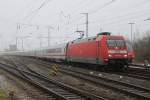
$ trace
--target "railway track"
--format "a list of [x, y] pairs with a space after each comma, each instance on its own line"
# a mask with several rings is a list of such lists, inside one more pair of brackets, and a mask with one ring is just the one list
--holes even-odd
[[150, 81], [150, 73], [148, 74], [147, 74], [140, 72], [133, 72], [127, 71], [129, 72], [121, 72], [123, 73], [119, 72], [114, 72], [116, 73], [112, 72], [109, 73], [111, 73], [124, 76], [131, 77], [144, 80]]
[[[141, 69], [146, 70], [146, 66], [143, 64], [137, 64], [133, 63], [135, 64], [129, 64], [134, 67], [139, 67]], [[147, 67], [150, 67], [148, 64]]]
[[[48, 81], [42, 80], [44, 79], [39, 76], [25, 71], [24, 71], [14, 68], [9, 67], [8, 69], [8, 65], [6, 69], [6, 66], [5, 64], [5, 67], [0, 67], [7, 71], [15, 75], [16, 76], [20, 77], [25, 80], [29, 82], [29, 81], [33, 83], [31, 84], [33, 84], [44, 90], [46, 92], [52, 96], [50, 97], [54, 96], [55, 97], [49, 99], [65, 100], [86, 100], [86, 98], [84, 97], [82, 97], [73, 93], [69, 92], [66, 90], [60, 87], [53, 83], [51, 83], [47, 80]], [[21, 73], [20, 75], [18, 74]]]
[[[119, 75], [130, 77], [136, 78], [139, 79], [146, 80], [150, 81], [150, 71], [145, 70], [141, 69], [143, 70], [135, 68], [130, 68], [129, 70], [121, 72], [119, 72], [107, 71], [107, 73], [109, 73]], [[38, 60], [38, 64], [39, 63], [44, 66], [51, 65], [51, 63], [47, 62], [43, 62], [42, 60]], [[33, 57], [33, 59], [31, 58], [28, 58], [33, 60], [31, 61], [35, 61], [33, 62], [37, 63]], [[59, 64], [60, 66], [60, 63], [56, 63]], [[66, 66], [65, 63], [64, 66]], [[98, 72], [97, 70], [96, 72]]]
[[146, 76], [150, 76], [150, 70], [142, 69], [134, 68], [130, 68], [129, 72], [130, 71], [132, 73], [142, 75]]
[[[34, 82], [24, 76], [25, 74], [19, 72], [21, 71], [18, 71], [18, 69], [8, 66], [9, 65], [0, 64], [0, 68], [6, 71], [7, 72], [8, 72], [13, 75], [27, 82], [40, 89], [45, 93], [47, 93], [45, 95], [49, 98], [47, 99], [54, 100], [60, 100], [62, 99], [57, 99], [57, 98], [56, 99], [57, 95], [52, 93], [45, 88]], [[62, 97], [57, 97], [59, 98], [60, 98]]]
[[[17, 69], [16, 67], [19, 67], [19, 64], [14, 63], [15, 65], [15, 68], [12, 68], [18, 70], [20, 73], [20, 70], [22, 74], [23, 72], [23, 76], [30, 80], [39, 84], [39, 86], [42, 86], [49, 90], [51, 90], [51, 92], [53, 92], [58, 95], [63, 97], [64, 98], [59, 100], [109, 100], [109, 99], [94, 95], [91, 94], [84, 91], [79, 90], [70, 86], [64, 84], [54, 80], [51, 80], [44, 76], [36, 72], [33, 72], [35, 71], [29, 69], [29, 68], [25, 68], [25, 70]], [[27, 69], [29, 70], [28, 71], [24, 71]], [[26, 66], [24, 65], [24, 67], [28, 67]]]
[[116, 90], [122, 92], [123, 92], [129, 95], [133, 96], [133, 95], [138, 97], [142, 99], [150, 99], [150, 90], [140, 86], [135, 86], [137, 85], [127, 83], [114, 80], [108, 79], [94, 75], [90, 75], [86, 73], [79, 71], [77, 71], [69, 69], [64, 68], [63, 70], [60, 70], [64, 73], [77, 77], [82, 78], [82, 79], [90, 81], [90, 82], [105, 86]]
[[[136, 97], [140, 99], [144, 99], [145, 100], [150, 99], [150, 89], [144, 88], [146, 87], [139, 86], [132, 84], [124, 82], [117, 81], [115, 80], [109, 79], [102, 77], [97, 76], [95, 75], [91, 75], [88, 73], [84, 73], [84, 71], [79, 71], [78, 69], [78, 71], [74, 69], [70, 69], [62, 67], [61, 66], [61, 70], [59, 70], [63, 73], [65, 73], [72, 76], [80, 78], [84, 80], [89, 81], [96, 84], [103, 86], [108, 87], [115, 90], [122, 92], [128, 95]], [[45, 65], [46, 67], [46, 63], [44, 61], [44, 63], [41, 61], [37, 62], [40, 64], [41, 62], [41, 65]], [[49, 67], [48, 64], [47, 67]]]
[[131, 77], [144, 80], [150, 81], [150, 71], [149, 70], [134, 68], [130, 68], [126, 71], [122, 72], [114, 72], [116, 73], [112, 72], [110, 72], [114, 74], [121, 75]]

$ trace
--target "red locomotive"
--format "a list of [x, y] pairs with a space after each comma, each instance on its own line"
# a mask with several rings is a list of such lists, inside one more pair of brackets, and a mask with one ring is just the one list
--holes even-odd
[[128, 65], [134, 58], [134, 52], [132, 48], [132, 46], [128, 41], [127, 42], [123, 36], [118, 36], [112, 35], [108, 32], [103, 32], [101, 33], [100, 33], [96, 36], [83, 39], [78, 39], [70, 42], [64, 45], [60, 45], [53, 47], [40, 50], [31, 51], [25, 52], [16, 52], [12, 54], [15, 55], [31, 56], [43, 58], [57, 60], [61, 60], [69, 62], [74, 62], [90, 64], [103, 65], [118, 65], [116, 66], [112, 66], [116, 68], [119, 64], [119, 68], [124, 68], [124, 66], [128, 66]]
[[[89, 63], [93, 64], [106, 65], [122, 65], [121, 67], [125, 66], [123, 65], [128, 65], [129, 61], [128, 54], [128, 49], [125, 40], [123, 36], [113, 36], [109, 34], [111, 33], [105, 32], [101, 33], [99, 33], [96, 37], [88, 38], [80, 40], [73, 41], [69, 43], [67, 50], [67, 54], [66, 57], [67, 61], [76, 62]], [[130, 58], [131, 61], [134, 58]]]

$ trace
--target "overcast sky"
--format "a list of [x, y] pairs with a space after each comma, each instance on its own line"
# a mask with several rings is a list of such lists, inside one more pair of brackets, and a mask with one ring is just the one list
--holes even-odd
[[[8, 48], [9, 44], [16, 44], [16, 37], [18, 37], [18, 46], [21, 50], [21, 38], [29, 36], [24, 41], [24, 47], [27, 51], [27, 49], [32, 49], [39, 48], [40, 41], [39, 40], [39, 36], [43, 37], [42, 40], [42, 47], [47, 47], [47, 38], [48, 26], [50, 27], [51, 35], [51, 45], [55, 45], [75, 39], [80, 35], [74, 32], [78, 29], [85, 31], [85, 15], [80, 13], [89, 13], [89, 36], [93, 36], [102, 31], [106, 31], [111, 32], [114, 34], [120, 34], [125, 36], [129, 38], [130, 36], [130, 26], [128, 23], [132, 22], [136, 23], [133, 26], [133, 32], [139, 31], [140, 34], [135, 34], [136, 38], [143, 36], [143, 32], [150, 30], [150, 21], [144, 21], [145, 19], [150, 18], [150, 0], [0, 0], [0, 50]], [[19, 26], [17, 31], [17, 25]]]

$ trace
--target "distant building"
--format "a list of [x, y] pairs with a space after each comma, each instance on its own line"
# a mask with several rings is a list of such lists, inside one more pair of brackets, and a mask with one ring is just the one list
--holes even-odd
[[9, 45], [9, 50], [7, 51], [17, 51], [17, 46], [15, 45]]

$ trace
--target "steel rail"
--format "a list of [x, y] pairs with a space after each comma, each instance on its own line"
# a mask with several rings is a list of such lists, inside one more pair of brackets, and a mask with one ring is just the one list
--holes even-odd
[[[57, 84], [63, 87], [64, 88], [69, 89], [67, 90], [71, 90], [71, 91], [84, 96], [88, 98], [91, 98], [95, 100], [111, 100], [105, 97], [98, 96], [94, 94], [92, 94], [88, 92], [75, 88], [71, 86], [67, 85], [63, 83], [61, 83], [57, 81], [54, 80], [56, 79], [51, 79], [53, 78], [49, 79], [48, 76], [45, 76], [33, 70], [26, 65], [23, 66], [25, 67], [29, 70], [29, 71], [42, 77], [48, 80], [52, 80], [52, 81], [56, 83], [54, 84]], [[22, 63], [22, 65], [24, 64], [22, 62], [18, 61], [21, 63]]]
[[113, 89], [117, 90], [121, 92], [123, 92], [129, 95], [139, 97], [137, 98], [146, 99], [150, 99], [150, 90], [146, 88], [137, 86], [132, 84], [127, 83], [129, 84], [123, 82], [117, 81], [110, 79], [105, 78], [94, 75], [90, 75], [86, 73], [81, 72], [73, 70], [69, 70], [65, 69], [61, 71], [63, 72], [70, 75], [81, 78], [85, 80], [87, 80], [96, 84], [99, 84], [104, 86], [109, 87]]
[[139, 86], [135, 86], [137, 85], [121, 82], [110, 79], [103, 78], [98, 76], [93, 75], [93, 76], [86, 73], [81, 72], [72, 70], [69, 70], [65, 71], [66, 69], [65, 70], [61, 70], [62, 72], [73, 76], [76, 77], [86, 80], [87, 80], [91, 82], [105, 86], [116, 90], [127, 94], [133, 96], [135, 96], [142, 99], [150, 99], [150, 90], [146, 88]]
[[[77, 89], [72, 87], [59, 82], [51, 79], [51, 80], [47, 78], [47, 77], [42, 75], [38, 73], [33, 71], [34, 70], [31, 70], [26, 66], [22, 64], [20, 64], [24, 67], [27, 67], [24, 69], [28, 69], [31, 73], [32, 71], [32, 74], [37, 75], [38, 78], [42, 78], [41, 77], [48, 81], [50, 81], [54, 83], [55, 84], [59, 85], [59, 86], [68, 90], [72, 92], [74, 92], [78, 94], [83, 96], [84, 97], [88, 98], [90, 99], [88, 100], [93, 100], [89, 98], [92, 98], [95, 100], [109, 100], [106, 98], [102, 97], [88, 93], [88, 92]], [[14, 65], [17, 67], [19, 67], [19, 64], [15, 63], [15, 60], [13, 64]], [[23, 72], [25, 72], [24, 70]]]
[[[21, 70], [13, 67], [7, 66], [9, 65], [0, 64], [0, 67], [6, 71], [7, 71], [12, 74], [24, 80], [25, 80], [35, 86], [43, 90], [47, 93], [53, 96], [58, 100], [86, 100], [86, 98], [85, 97], [81, 97], [77, 95], [72, 93], [66, 92], [67, 91], [63, 89], [56, 85], [57, 84], [50, 83], [50, 81], [47, 81], [47, 83], [44, 81], [39, 79], [44, 79], [40, 77], [36, 77], [38, 76], [35, 74], [34, 74], [24, 71]], [[91, 100], [90, 98], [89, 100]]]
[[53, 99], [60, 100], [67, 100], [65, 99], [64, 98], [59, 96], [59, 95], [52, 93], [44, 87], [43, 87], [38, 84], [37, 84], [34, 82], [26, 78], [22, 75], [19, 73], [21, 72], [19, 72], [14, 69], [6, 68], [9, 66], [2, 64], [0, 64], [0, 68], [6, 71], [7, 72], [8, 72], [13, 75], [16, 76], [16, 77], [21, 79], [25, 81], [38, 88], [39, 89], [40, 89], [46, 93], [49, 93], [47, 94], [51, 97], [48, 99], [52, 99], [53, 100]]
[[[149, 74], [146, 74], [145, 71], [145, 69], [143, 73], [140, 72], [130, 73], [132, 71], [124, 72], [124, 71], [120, 73], [121, 72], [107, 72], [110, 73], [118, 75], [121, 75], [129, 77], [131, 77], [144, 80], [148, 80], [149, 82], [150, 78], [150, 71]], [[50, 63], [47, 62], [44, 62], [40, 60], [38, 60], [38, 63], [42, 64], [42, 65], [46, 66]], [[131, 69], [130, 67], [130, 69], [136, 71], [134, 70], [138, 70], [134, 68]], [[147, 70], [146, 72], [148, 73]], [[32, 58], [28, 58], [30, 59]], [[59, 64], [58, 62], [57, 64]], [[35, 59], [32, 59], [33, 60]], [[96, 70], [96, 72], [97, 72], [97, 71]], [[35, 62], [35, 61], [34, 61], [34, 62]], [[36, 62], [36, 63], [37, 63], [37, 62]]]

